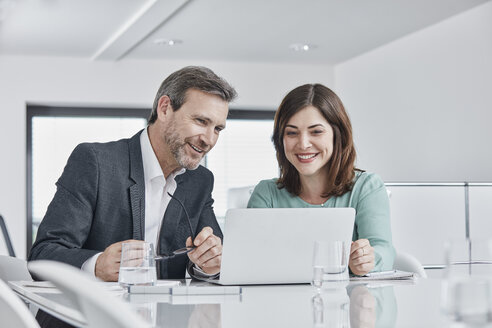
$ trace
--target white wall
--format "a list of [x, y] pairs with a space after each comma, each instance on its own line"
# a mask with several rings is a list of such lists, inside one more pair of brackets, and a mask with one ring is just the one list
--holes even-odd
[[379, 173], [387, 181], [492, 181], [492, 124], [492, 1], [391, 43], [335, 67], [335, 88], [351, 115], [359, 157], [359, 167]]
[[[284, 95], [291, 89], [303, 83], [314, 82], [324, 83], [329, 86], [333, 85], [333, 67], [299, 65], [231, 63], [207, 62], [125, 61], [113, 63], [107, 62], [95, 62], [79, 59], [28, 57], [0, 57], [0, 180], [2, 184], [0, 191], [0, 212], [5, 218], [12, 237], [17, 256], [25, 257], [26, 231], [26, 102], [46, 104], [67, 103], [76, 105], [119, 106], [141, 106], [150, 108], [156, 91], [164, 78], [172, 72], [186, 65], [201, 65], [208, 66], [235, 86], [240, 96], [233, 106], [242, 108], [275, 109]], [[0, 253], [5, 254], [3, 243], [0, 236]]]

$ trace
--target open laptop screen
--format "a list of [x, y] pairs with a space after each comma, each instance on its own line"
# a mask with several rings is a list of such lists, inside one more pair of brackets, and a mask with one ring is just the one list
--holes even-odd
[[[248, 209], [231, 209], [226, 213], [223, 250], [220, 280], [219, 284], [274, 284], [297, 283], [309, 283], [312, 278], [312, 266], [313, 246], [315, 241], [334, 241], [339, 240], [346, 241], [350, 246], [353, 230], [356, 211], [352, 208], [252, 208]], [[351, 251], [348, 246], [347, 252]]]

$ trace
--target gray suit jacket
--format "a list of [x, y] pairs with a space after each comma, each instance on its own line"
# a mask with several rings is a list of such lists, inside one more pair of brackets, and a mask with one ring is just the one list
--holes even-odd
[[[36, 240], [29, 254], [29, 260], [46, 259], [64, 262], [80, 268], [85, 261], [111, 244], [128, 239], [143, 240], [145, 231], [145, 187], [139, 132], [131, 138], [107, 143], [86, 143], [78, 145], [72, 153], [62, 174], [57, 183], [57, 191], [38, 230]], [[196, 170], [188, 170], [183, 174], [176, 177], [177, 187], [174, 196], [183, 202], [189, 214], [195, 233], [199, 232], [204, 226], [210, 226], [216, 235], [222, 238], [222, 234], [215, 217], [212, 206], [213, 174], [200, 165]], [[177, 201], [172, 199], [167, 207], [161, 227], [159, 245], [161, 252], [166, 253], [185, 246], [185, 242], [190, 233], [184, 212]], [[159, 278], [184, 279], [188, 259], [186, 255], [159, 262]]]

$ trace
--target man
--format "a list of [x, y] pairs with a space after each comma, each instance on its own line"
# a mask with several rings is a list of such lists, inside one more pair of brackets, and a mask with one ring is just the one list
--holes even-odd
[[[194, 277], [209, 277], [220, 273], [222, 245], [222, 233], [217, 223], [212, 207], [213, 174], [199, 164], [203, 157], [216, 144], [220, 131], [225, 128], [229, 102], [236, 98], [236, 92], [230, 85], [207, 68], [190, 66], [173, 73], [161, 85], [155, 98], [148, 127], [131, 138], [107, 143], [86, 143], [77, 146], [71, 155], [62, 175], [57, 183], [57, 191], [38, 230], [37, 237], [29, 256], [29, 260], [49, 259], [68, 263], [91, 273], [105, 281], [117, 281], [122, 242], [144, 240], [155, 244], [160, 253], [167, 253], [192, 244], [196, 247], [191, 253], [159, 262], [159, 278], [184, 278], [186, 267]], [[178, 200], [184, 204], [194, 230], [197, 234], [193, 241], [186, 215]]]

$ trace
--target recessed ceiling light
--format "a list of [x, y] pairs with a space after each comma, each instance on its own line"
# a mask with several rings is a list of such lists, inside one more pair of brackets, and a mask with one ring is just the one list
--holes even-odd
[[161, 39], [156, 39], [154, 40], [154, 44], [168, 46], [175, 46], [183, 43], [183, 41], [178, 39], [169, 39], [159, 38]]
[[294, 51], [301, 51], [306, 52], [314, 49], [318, 47], [317, 46], [312, 44], [298, 43], [294, 43], [289, 46], [289, 50], [290, 49]]

